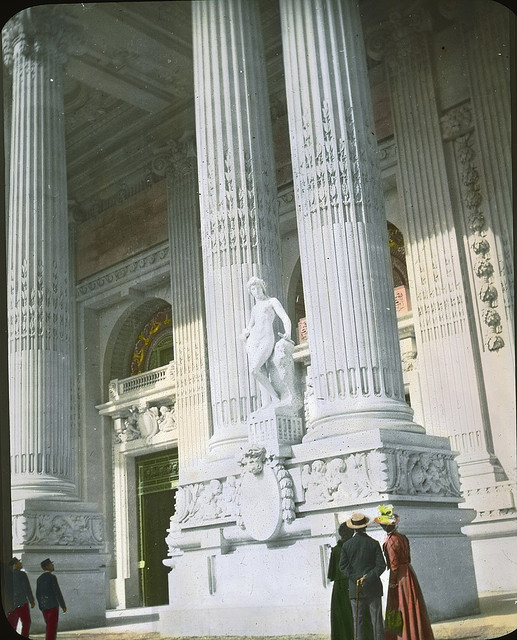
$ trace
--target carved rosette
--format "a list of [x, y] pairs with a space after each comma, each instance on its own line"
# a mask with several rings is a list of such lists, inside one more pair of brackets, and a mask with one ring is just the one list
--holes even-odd
[[17, 514], [13, 516], [13, 549], [20, 548], [42, 547], [47, 548], [52, 547], [56, 549], [63, 547], [84, 548], [101, 548], [104, 543], [104, 522], [102, 516], [98, 514], [83, 514], [60, 512], [55, 512], [32, 514]]
[[443, 139], [453, 142], [460, 182], [463, 205], [466, 213], [470, 247], [473, 265], [473, 272], [476, 277], [478, 298], [481, 303], [480, 316], [485, 328], [484, 344], [489, 351], [499, 351], [505, 344], [501, 336], [502, 328], [501, 316], [495, 309], [498, 305], [499, 294], [494, 277], [495, 270], [491, 253], [491, 247], [487, 237], [487, 222], [484, 211], [484, 202], [480, 174], [476, 165], [477, 149], [476, 134], [473, 127], [472, 109], [470, 104], [465, 104], [448, 112], [441, 121]]

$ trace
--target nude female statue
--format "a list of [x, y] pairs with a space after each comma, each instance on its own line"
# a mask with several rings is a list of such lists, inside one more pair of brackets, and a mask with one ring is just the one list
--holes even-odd
[[246, 345], [251, 373], [259, 383], [269, 394], [273, 400], [280, 401], [280, 394], [273, 386], [267, 372], [266, 364], [274, 352], [276, 340], [274, 329], [274, 320], [277, 315], [283, 323], [284, 333], [279, 335], [283, 339], [291, 341], [291, 322], [286, 312], [277, 298], [267, 296], [264, 281], [257, 277], [252, 277], [247, 284], [248, 290], [255, 299], [255, 304], [252, 310], [250, 320], [241, 337], [247, 341]]

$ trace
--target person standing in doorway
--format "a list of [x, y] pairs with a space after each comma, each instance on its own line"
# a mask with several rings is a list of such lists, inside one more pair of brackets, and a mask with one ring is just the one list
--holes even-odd
[[387, 534], [383, 549], [389, 571], [388, 591], [386, 609], [386, 625], [385, 640], [435, 640], [421, 589], [414, 571], [410, 563], [411, 559], [409, 542], [407, 537], [396, 530], [400, 519], [398, 515], [393, 513], [393, 507], [389, 505], [380, 505], [379, 509], [380, 515], [373, 520], [381, 526]]
[[383, 591], [380, 576], [385, 570], [386, 566], [380, 544], [365, 533], [370, 519], [362, 513], [353, 513], [351, 518], [346, 521], [347, 526], [355, 531], [353, 537], [343, 543], [339, 567], [348, 578], [354, 625], [354, 640], [365, 640], [364, 633], [364, 611], [369, 609], [373, 634], [373, 640], [384, 640], [384, 627], [382, 613], [382, 597]]
[[36, 596], [39, 607], [44, 617], [46, 625], [46, 633], [45, 640], [55, 640], [57, 632], [59, 613], [59, 605], [65, 613], [67, 609], [56, 577], [57, 576], [53, 575], [54, 563], [48, 558], [41, 562], [41, 567], [44, 571], [39, 577], [37, 581]]
[[29, 638], [29, 634], [31, 622], [31, 617], [29, 607], [33, 608], [35, 604], [34, 598], [28, 577], [25, 571], [22, 571], [23, 565], [20, 559], [14, 557], [9, 561], [9, 566], [12, 570], [12, 607], [8, 614], [7, 619], [15, 631], [20, 620], [22, 624], [20, 635], [25, 638]]

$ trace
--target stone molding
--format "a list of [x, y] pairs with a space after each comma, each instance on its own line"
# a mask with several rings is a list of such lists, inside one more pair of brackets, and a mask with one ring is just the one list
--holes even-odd
[[186, 528], [199, 527], [212, 523], [227, 524], [235, 521], [241, 528], [245, 528], [240, 512], [240, 484], [245, 473], [260, 475], [266, 466], [271, 466], [275, 471], [281, 493], [283, 521], [290, 524], [294, 521], [296, 514], [331, 509], [346, 509], [355, 504], [388, 499], [457, 503], [461, 500], [460, 483], [453, 453], [449, 450], [438, 451], [430, 450], [424, 451], [409, 447], [386, 446], [377, 449], [356, 452], [336, 457], [326, 457], [303, 464], [300, 468], [303, 499], [295, 501], [293, 474], [298, 467], [286, 468], [283, 459], [268, 453], [265, 448], [253, 447], [242, 456], [239, 463], [243, 470], [242, 474], [183, 486], [178, 489], [175, 514], [171, 520], [172, 531], [178, 532]]

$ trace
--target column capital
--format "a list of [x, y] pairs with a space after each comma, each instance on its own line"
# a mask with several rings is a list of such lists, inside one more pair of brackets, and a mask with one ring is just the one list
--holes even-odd
[[8, 69], [12, 70], [15, 49], [19, 48], [25, 57], [35, 60], [40, 58], [46, 52], [53, 51], [59, 61], [65, 63], [72, 48], [76, 51], [82, 47], [84, 40], [83, 31], [80, 26], [65, 18], [62, 13], [58, 11], [59, 6], [43, 6], [39, 7], [31, 7], [14, 16], [3, 29], [3, 39], [2, 43], [4, 63]]
[[152, 169], [155, 174], [162, 176], [167, 176], [174, 175], [178, 176], [188, 174], [195, 168], [196, 158], [195, 144], [196, 146], [195, 134], [192, 130], [186, 130], [180, 138], [170, 139], [165, 146], [155, 150], [155, 154], [152, 163]]
[[431, 13], [427, 7], [423, 6], [422, 2], [418, 1], [409, 6], [401, 5], [391, 11], [383, 22], [367, 31], [365, 41], [367, 54], [374, 60], [380, 61], [385, 59], [394, 69], [406, 60], [410, 60], [418, 54], [422, 45], [421, 34], [431, 31], [433, 22]]

